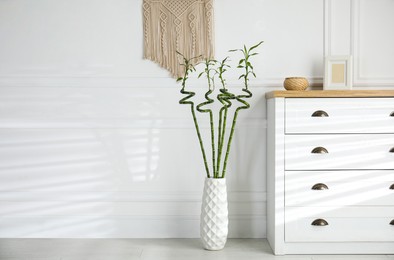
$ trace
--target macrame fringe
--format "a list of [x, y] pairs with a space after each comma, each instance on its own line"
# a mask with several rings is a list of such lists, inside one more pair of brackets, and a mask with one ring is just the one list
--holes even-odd
[[144, 58], [154, 61], [162, 67], [170, 71], [173, 77], [177, 78], [183, 75], [184, 69], [180, 64], [184, 61], [176, 52], [178, 51], [188, 58], [201, 56], [199, 59], [194, 60], [195, 64], [205, 59], [214, 57], [213, 33], [213, 0], [143, 0], [144, 38]]

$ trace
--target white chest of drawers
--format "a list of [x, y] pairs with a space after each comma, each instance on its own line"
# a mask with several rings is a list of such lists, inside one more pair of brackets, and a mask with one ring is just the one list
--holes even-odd
[[275, 91], [267, 94], [267, 116], [268, 120], [267, 143], [267, 238], [275, 254], [279, 255], [288, 254], [394, 254], [394, 91], [315, 91], [297, 92]]

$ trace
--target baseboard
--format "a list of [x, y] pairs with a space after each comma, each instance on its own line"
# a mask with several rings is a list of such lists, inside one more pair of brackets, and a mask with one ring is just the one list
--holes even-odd
[[[0, 238], [195, 238], [199, 237], [199, 216], [182, 217], [178, 216], [130, 216], [96, 217], [41, 217], [4, 217], [0, 218]], [[262, 238], [266, 237], [266, 216], [229, 216], [229, 238]]]

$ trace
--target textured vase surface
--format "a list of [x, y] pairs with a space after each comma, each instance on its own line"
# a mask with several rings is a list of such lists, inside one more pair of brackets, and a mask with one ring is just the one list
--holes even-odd
[[203, 193], [201, 213], [200, 234], [204, 248], [208, 250], [218, 250], [223, 249], [227, 241], [228, 229], [228, 207], [227, 196], [226, 179], [220, 179], [206, 178], [205, 180]]

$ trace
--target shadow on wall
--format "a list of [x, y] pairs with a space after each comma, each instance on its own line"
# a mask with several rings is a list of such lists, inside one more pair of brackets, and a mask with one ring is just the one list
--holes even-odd
[[3, 219], [0, 223], [0, 236], [17, 237], [36, 237], [55, 236], [64, 237], [73, 236], [104, 237], [116, 232], [119, 216], [127, 217], [148, 214], [138, 203], [151, 198], [141, 191], [152, 189], [151, 183], [155, 183], [152, 188], [157, 188], [159, 176], [158, 172], [160, 145], [160, 129], [137, 129], [133, 130], [105, 129], [30, 129], [12, 130], [2, 129], [0, 133], [2, 137], [0, 149], [0, 215]]

